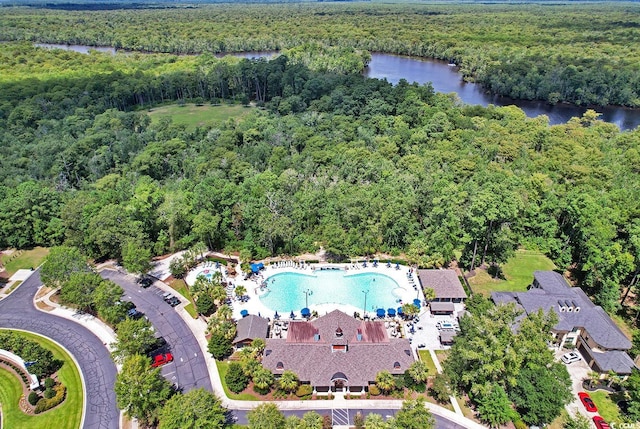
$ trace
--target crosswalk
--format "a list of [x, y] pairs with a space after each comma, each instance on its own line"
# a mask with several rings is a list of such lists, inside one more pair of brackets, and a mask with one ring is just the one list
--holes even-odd
[[349, 418], [349, 410], [346, 408], [342, 409], [334, 408], [331, 414], [333, 427], [346, 426], [348, 427], [350, 425]]

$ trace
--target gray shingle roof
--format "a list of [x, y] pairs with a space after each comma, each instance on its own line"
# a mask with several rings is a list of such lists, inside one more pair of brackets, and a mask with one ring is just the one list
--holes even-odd
[[447, 302], [431, 302], [429, 305], [432, 312], [453, 312], [455, 311], [455, 307], [453, 303]]
[[[584, 328], [593, 340], [602, 348], [609, 349], [628, 350], [631, 346], [631, 342], [622, 332], [601, 307], [594, 305], [581, 288], [570, 287], [558, 273], [551, 272], [536, 271], [534, 275], [539, 284], [540, 288], [533, 288], [526, 292], [495, 292], [491, 294], [492, 300], [496, 303], [514, 302], [522, 306], [527, 314], [543, 309], [546, 313], [552, 309], [558, 315], [559, 319], [556, 329], [560, 331], [570, 331], [575, 328]], [[564, 304], [564, 307], [571, 307], [571, 311], [561, 311], [560, 304]], [[574, 311], [574, 307], [579, 307], [579, 311]]]
[[269, 322], [267, 319], [254, 315], [249, 315], [237, 321], [237, 334], [232, 344], [247, 340], [252, 340], [258, 338], [266, 339], [268, 332]]
[[592, 355], [597, 365], [601, 370], [603, 372], [607, 372], [611, 370], [622, 375], [627, 374], [631, 374], [632, 370], [635, 366], [633, 360], [623, 351], [614, 350], [600, 353], [594, 351]]
[[422, 288], [432, 288], [435, 292], [436, 298], [443, 299], [449, 298], [452, 299], [463, 299], [467, 297], [463, 287], [461, 284], [455, 271], [447, 269], [421, 269], [417, 271], [419, 280], [421, 284]]
[[[414, 361], [408, 339], [388, 338], [382, 322], [362, 322], [336, 310], [310, 323], [318, 330], [323, 341], [302, 342], [296, 343], [283, 339], [267, 339], [262, 364], [277, 375], [288, 369], [294, 371], [302, 381], [308, 381], [315, 386], [330, 386], [333, 375], [340, 372], [345, 375], [350, 386], [364, 386], [375, 379], [376, 374], [382, 370], [387, 370], [393, 374], [402, 374]], [[348, 352], [332, 350], [332, 344], [348, 344]], [[338, 325], [343, 330], [343, 336], [336, 339], [335, 334]], [[362, 341], [357, 340], [358, 329], [362, 334]], [[400, 368], [393, 368], [396, 361], [400, 364]], [[384, 339], [379, 336], [384, 333]], [[277, 366], [281, 361], [282, 367]]]

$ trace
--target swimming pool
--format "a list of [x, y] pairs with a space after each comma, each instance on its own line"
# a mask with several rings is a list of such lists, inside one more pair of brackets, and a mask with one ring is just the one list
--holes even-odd
[[265, 282], [267, 292], [259, 297], [261, 301], [266, 307], [285, 314], [291, 311], [298, 312], [306, 306], [306, 292], [308, 292], [308, 307], [326, 304], [350, 305], [363, 311], [366, 290], [366, 300], [367, 312], [374, 312], [378, 308], [397, 308], [400, 304], [400, 294], [405, 291], [391, 277], [377, 273], [361, 273], [353, 274], [347, 271], [339, 270], [319, 270], [311, 274], [306, 273], [288, 272], [279, 273], [267, 278]]

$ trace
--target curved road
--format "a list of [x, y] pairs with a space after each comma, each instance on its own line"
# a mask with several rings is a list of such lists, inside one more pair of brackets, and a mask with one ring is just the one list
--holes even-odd
[[179, 389], [185, 392], [198, 388], [203, 388], [208, 391], [213, 391], [206, 363], [194, 334], [177, 312], [163, 300], [162, 295], [163, 291], [154, 286], [144, 289], [135, 283], [135, 277], [111, 270], [104, 270], [99, 273], [104, 278], [113, 281], [124, 289], [123, 299], [133, 302], [138, 310], [145, 314], [157, 332], [164, 337], [170, 347], [174, 358], [173, 362], [162, 367], [161, 373]]
[[38, 288], [41, 284], [39, 271], [36, 271], [13, 292], [7, 297], [0, 301], [0, 327], [20, 329], [37, 333], [47, 337], [61, 344], [74, 356], [78, 363], [83, 376], [86, 390], [84, 429], [119, 429], [120, 410], [117, 408], [114, 387], [117, 370], [104, 343], [90, 331], [77, 323], [42, 312], [36, 309], [33, 304], [33, 298]]

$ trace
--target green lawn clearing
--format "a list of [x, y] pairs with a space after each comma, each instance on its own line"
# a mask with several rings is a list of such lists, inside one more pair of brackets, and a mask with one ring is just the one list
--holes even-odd
[[30, 250], [17, 250], [10, 255], [2, 254], [1, 259], [2, 266], [4, 266], [10, 278], [18, 269], [26, 269], [37, 268], [43, 261], [49, 252], [49, 248], [37, 247]]
[[237, 400], [254, 401], [260, 401], [260, 399], [253, 395], [249, 393], [242, 393], [236, 394], [230, 391], [226, 385], [225, 376], [227, 372], [229, 364], [226, 362], [220, 361], [216, 361], [217, 368], [219, 373], [225, 394], [228, 398]]
[[171, 287], [191, 302], [185, 306], [185, 310], [190, 314], [192, 318], [197, 319], [198, 316], [195, 307], [193, 299], [187, 286], [184, 280], [180, 279], [176, 279], [170, 283], [170, 287]]
[[245, 107], [240, 105], [232, 105], [224, 104], [215, 106], [207, 105], [184, 104], [184, 105], [173, 104], [149, 109], [149, 115], [152, 119], [152, 123], [157, 123], [163, 118], [170, 117], [174, 124], [186, 125], [187, 130], [193, 130], [197, 127], [212, 127], [222, 123], [230, 118], [242, 117], [252, 111], [252, 108]]
[[553, 270], [555, 266], [552, 261], [540, 252], [521, 249], [516, 251], [514, 256], [507, 261], [502, 267], [505, 279], [506, 280], [494, 279], [486, 271], [480, 270], [476, 270], [476, 275], [468, 279], [474, 293], [481, 293], [486, 296], [495, 291], [525, 291], [527, 286], [531, 284], [533, 277], [533, 272], [539, 270]]
[[616, 403], [610, 398], [610, 394], [602, 390], [599, 390], [594, 392], [590, 392], [589, 394], [593, 401], [596, 405], [599, 414], [608, 422], [621, 422], [622, 420], [620, 415], [620, 411]]
[[434, 376], [437, 374], [437, 370], [434, 362], [428, 350], [418, 350], [418, 353], [421, 361], [425, 363], [429, 369], [429, 374], [430, 376]]
[[21, 332], [27, 338], [37, 342], [42, 346], [52, 351], [54, 358], [65, 361], [58, 373], [59, 380], [67, 387], [67, 396], [64, 402], [57, 407], [41, 414], [32, 416], [22, 413], [18, 407], [18, 401], [22, 391], [21, 384], [18, 378], [12, 373], [5, 370], [0, 370], [0, 403], [2, 403], [3, 421], [4, 427], [9, 428], [47, 429], [54, 427], [58, 429], [78, 429], [80, 425], [83, 405], [83, 394], [81, 377], [78, 369], [66, 351], [56, 344], [38, 335]]

